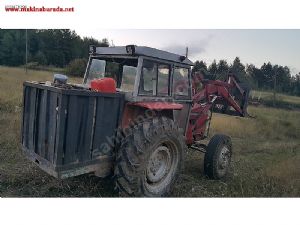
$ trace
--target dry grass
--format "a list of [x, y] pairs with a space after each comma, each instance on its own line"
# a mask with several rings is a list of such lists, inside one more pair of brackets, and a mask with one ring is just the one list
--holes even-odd
[[[299, 109], [300, 107], [300, 97], [295, 96], [291, 96], [283, 94], [277, 93], [276, 96], [276, 102], [277, 106], [279, 106], [283, 108], [295, 108]], [[265, 103], [267, 105], [272, 106], [273, 104], [273, 92], [261, 91], [252, 90], [250, 94], [250, 97], [253, 99], [258, 100]]]
[[[26, 81], [39, 81], [52, 80], [53, 78], [53, 73], [48, 71], [41, 71], [29, 70], [27, 75], [24, 69], [22, 68], [13, 68], [0, 66], [0, 102], [5, 104], [9, 101], [10, 103], [14, 103], [18, 104], [15, 106], [20, 106], [22, 96], [20, 93], [21, 89], [22, 91], [23, 82]], [[71, 78], [70, 81], [73, 82], [79, 82], [82, 80], [78, 78]]]
[[[275, 96], [282, 100], [286, 102], [300, 104], [300, 98], [296, 96], [291, 96], [283, 94], [278, 94]], [[271, 98], [273, 97], [273, 93], [272, 92], [262, 91], [258, 91], [255, 90], [251, 91], [251, 96], [255, 98]]]
[[[208, 180], [203, 174], [203, 155], [197, 152], [189, 151], [185, 169], [171, 196], [190, 197], [241, 197], [245, 196], [254, 197], [278, 197], [283, 196], [300, 197], [300, 111], [295, 111], [261, 107], [249, 107], [249, 113], [257, 118], [243, 118], [217, 114], [213, 115], [211, 134], [218, 133], [223, 133], [232, 137], [234, 149], [233, 169], [231, 174], [226, 181], [218, 181]], [[52, 80], [52, 73], [39, 71], [29, 71], [27, 76], [23, 69], [15, 68], [0, 67], [0, 196], [67, 196], [93, 196], [98, 197], [117, 196], [113, 189], [113, 184], [110, 178], [102, 179], [89, 175], [85, 175], [61, 181], [49, 176], [23, 157], [19, 144], [20, 130], [20, 118], [22, 91], [22, 84], [24, 80]], [[300, 101], [300, 98], [291, 97], [290, 101]], [[78, 79], [71, 80], [79, 82]]]
[[225, 182], [208, 180], [203, 176], [202, 169], [203, 165], [202, 162], [203, 156], [195, 152], [190, 152], [188, 158], [186, 171], [183, 176], [183, 180], [176, 188], [174, 192], [175, 196], [207, 196], [222, 197], [222, 196], [233, 197], [300, 197], [300, 112], [261, 107], [249, 107], [250, 115], [256, 116], [256, 119], [235, 117], [215, 113], [212, 122], [211, 136], [216, 133], [223, 133], [232, 137], [234, 149], [233, 170], [231, 175]]

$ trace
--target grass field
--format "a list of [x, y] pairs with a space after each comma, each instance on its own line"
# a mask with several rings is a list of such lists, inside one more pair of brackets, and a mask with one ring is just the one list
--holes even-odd
[[[233, 169], [230, 177], [225, 181], [218, 181], [208, 180], [203, 173], [203, 154], [189, 150], [185, 169], [171, 196], [176, 197], [300, 197], [300, 112], [296, 111], [262, 107], [256, 107], [250, 106], [249, 113], [257, 118], [243, 118], [217, 114], [213, 114], [211, 134], [218, 133], [223, 133], [232, 137], [234, 150]], [[76, 196], [85, 197], [89, 196], [98, 197], [108, 197], [117, 196], [113, 189], [113, 184], [110, 178], [103, 179], [90, 175], [84, 175], [64, 180], [58, 180], [46, 174], [33, 164], [23, 157], [20, 147], [20, 125], [22, 90], [22, 82], [26, 80], [52, 80], [52, 73], [40, 71], [29, 71], [26, 76], [23, 69], [15, 68], [0, 67], [0, 197], [17, 197], [21, 196], [32, 197], [69, 197]], [[284, 96], [285, 101], [300, 102], [300, 98]], [[70, 79], [75, 82], [80, 79]]]
[[[276, 96], [276, 103], [277, 107], [291, 109], [300, 109], [300, 97], [294, 96], [285, 95], [280, 93], [277, 93]], [[257, 100], [265, 104], [266, 105], [273, 106], [273, 94], [272, 92], [262, 91], [253, 90], [252, 92], [251, 90], [250, 98], [254, 99], [252, 100]]]

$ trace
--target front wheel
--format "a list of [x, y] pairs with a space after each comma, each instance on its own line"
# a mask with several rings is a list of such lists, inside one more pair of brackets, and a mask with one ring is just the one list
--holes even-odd
[[231, 161], [232, 153], [232, 145], [230, 137], [223, 135], [217, 134], [219, 135], [214, 135], [210, 141], [207, 147], [204, 159], [204, 172], [209, 178], [214, 179], [221, 179], [227, 176], [229, 171]]

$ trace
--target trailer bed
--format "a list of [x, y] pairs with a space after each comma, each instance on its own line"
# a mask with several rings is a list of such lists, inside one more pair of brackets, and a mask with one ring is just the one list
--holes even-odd
[[65, 178], [96, 171], [105, 174], [110, 172], [114, 148], [113, 144], [114, 137], [120, 122], [124, 104], [124, 94], [120, 93], [110, 94], [96, 92], [80, 89], [67, 89], [59, 87], [48, 86], [43, 83], [31, 82], [25, 82], [24, 86], [22, 135], [21, 139], [23, 151], [28, 158], [35, 163], [42, 169], [51, 175], [58, 178]]

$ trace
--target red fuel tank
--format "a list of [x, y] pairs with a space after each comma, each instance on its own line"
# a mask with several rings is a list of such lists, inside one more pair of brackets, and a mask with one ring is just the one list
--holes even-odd
[[116, 93], [116, 83], [114, 79], [112, 78], [103, 78], [99, 79], [95, 79], [91, 81], [90, 85], [92, 90], [105, 93]]

